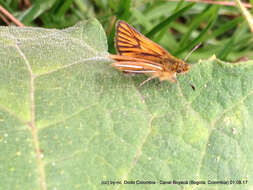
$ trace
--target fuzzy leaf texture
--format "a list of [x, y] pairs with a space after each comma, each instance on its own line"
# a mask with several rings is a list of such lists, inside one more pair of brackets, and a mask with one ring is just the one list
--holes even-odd
[[[0, 27], [0, 184], [0, 189], [44, 190], [103, 189], [150, 189], [154, 190], [177, 189], [249, 189], [253, 188], [253, 61], [236, 64], [224, 63], [213, 57], [193, 65], [189, 73], [178, 77], [179, 82], [175, 84], [153, 80], [138, 89], [138, 85], [148, 77], [144, 75], [127, 77], [111, 67], [107, 49], [106, 36], [102, 27], [97, 20], [93, 19], [78, 24], [73, 27], [62, 30], [35, 28]], [[170, 181], [174, 180], [181, 181], [189, 180], [201, 181], [214, 180], [212, 181], [248, 180], [247, 184], [211, 185], [161, 185], [159, 180]], [[156, 181], [155, 185], [146, 184], [140, 185], [102, 185], [101, 181], [120, 181], [124, 184], [124, 180]], [[196, 88], [194, 92], [188, 83], [193, 83]]]

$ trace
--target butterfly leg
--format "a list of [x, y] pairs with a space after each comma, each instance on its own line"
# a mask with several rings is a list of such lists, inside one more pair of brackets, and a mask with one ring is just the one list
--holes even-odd
[[122, 71], [122, 72], [124, 75], [124, 76], [128, 77], [135, 76], [137, 74], [135, 73], [131, 73]]
[[172, 83], [177, 83], [176, 74], [175, 73], [167, 72], [163, 72], [165, 73], [161, 73], [163, 74], [158, 76], [160, 80], [161, 81], [168, 80]]
[[169, 81], [172, 83], [177, 83], [177, 80], [175, 76], [171, 76], [173, 77], [169, 78]]
[[140, 88], [142, 86], [147, 82], [157, 77], [158, 76], [152, 76], [148, 78], [142, 82], [139, 86]]

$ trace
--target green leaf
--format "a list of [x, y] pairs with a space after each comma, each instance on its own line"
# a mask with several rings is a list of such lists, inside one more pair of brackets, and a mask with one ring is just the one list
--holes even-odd
[[117, 14], [117, 18], [119, 19], [126, 20], [128, 19], [130, 14], [130, 10], [131, 0], [120, 0], [118, 7]]
[[[136, 87], [148, 77], [142, 75], [127, 77], [110, 67], [107, 50], [106, 37], [101, 25], [94, 19], [64, 30], [33, 28], [0, 27], [0, 167], [1, 189], [42, 189], [60, 189], [64, 190], [81, 189], [191, 189], [250, 189], [253, 185], [253, 163], [252, 159], [253, 145], [253, 82], [253, 61], [235, 64], [224, 63], [213, 57], [193, 65], [189, 73], [178, 77], [178, 84], [153, 80], [140, 88]], [[248, 184], [210, 185], [160, 185], [160, 180], [168, 181], [177, 180], [214, 181], [241, 180]], [[156, 185], [145, 184], [141, 185], [102, 185], [101, 181], [120, 181], [124, 184], [124, 180], [141, 180], [156, 181]], [[195, 85], [195, 91], [190, 87], [189, 82]]]
[[153, 28], [153, 29], [146, 34], [147, 37], [151, 37], [153, 36], [162, 29], [166, 27], [173, 21], [180, 16], [186, 11], [192, 7], [196, 3], [192, 3], [188, 5], [174, 13], [158, 24], [154, 27]]
[[[187, 44], [183, 46], [185, 40], [182, 41], [184, 42], [179, 44], [180, 49], [179, 50], [175, 52], [175, 54], [179, 54], [188, 49], [188, 50], [193, 48], [198, 44], [203, 41], [203, 37], [204, 38], [208, 35], [207, 33], [209, 30], [214, 24], [216, 20], [217, 16], [217, 14], [219, 6], [214, 6], [209, 9], [206, 10], [208, 10], [207, 12], [209, 15], [209, 19], [207, 25], [193, 41], [192, 39], [192, 42]], [[189, 28], [191, 29], [188, 32], [189, 35], [192, 31], [195, 26], [196, 28], [196, 24], [201, 24], [198, 22], [202, 20], [199, 17], [199, 21], [197, 18], [197, 23], [192, 25], [194, 26]], [[185, 36], [187, 36], [186, 39], [188, 38], [188, 35]]]
[[70, 7], [73, 2], [73, 0], [66, 0], [61, 6], [57, 14], [58, 17], [61, 17], [66, 14], [67, 11]]
[[19, 20], [23, 23], [25, 24], [29, 24], [31, 22], [35, 19], [37, 18], [43, 13], [48, 10], [53, 6], [56, 1], [57, 0], [46, 0], [42, 2], [37, 1], [36, 3], [35, 3], [28, 9], [19, 16]]
[[188, 27], [187, 31], [181, 39], [179, 45], [179, 47], [183, 46], [185, 44], [189, 41], [190, 36], [193, 32], [195, 30], [199, 27], [200, 27], [201, 23], [208, 18], [209, 18], [210, 21], [210, 16], [211, 16], [213, 12], [217, 12], [217, 6], [207, 6], [201, 13], [200, 15], [199, 13], [199, 16], [194, 17], [191, 22], [190, 26]]

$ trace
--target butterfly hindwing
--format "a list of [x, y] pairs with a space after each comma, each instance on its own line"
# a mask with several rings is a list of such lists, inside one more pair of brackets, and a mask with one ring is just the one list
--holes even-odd
[[134, 58], [126, 56], [120, 55], [110, 55], [110, 59], [111, 58], [117, 61], [117, 62], [112, 63], [112, 66], [121, 71], [125, 73], [133, 73], [137, 74], [141, 73], [150, 74], [158, 72], [162, 72], [164, 69], [163, 65], [155, 63], [151, 61], [143, 59], [138, 58]]

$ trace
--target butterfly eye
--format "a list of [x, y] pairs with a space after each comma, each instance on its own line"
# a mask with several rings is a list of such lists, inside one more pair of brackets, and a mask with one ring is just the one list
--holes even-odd
[[179, 73], [183, 72], [179, 69], [175, 72]]

